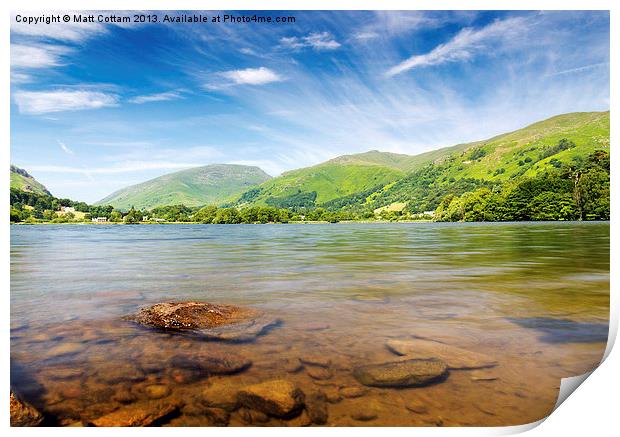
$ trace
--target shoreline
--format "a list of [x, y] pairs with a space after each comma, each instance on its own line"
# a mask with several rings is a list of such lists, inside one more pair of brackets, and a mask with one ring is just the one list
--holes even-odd
[[117, 222], [95, 223], [80, 222], [72, 223], [59, 223], [45, 222], [35, 223], [11, 222], [10, 225], [25, 226], [50, 225], [56, 225], [83, 226], [87, 225], [100, 226], [109, 226], [126, 225], [130, 226], [141, 225], [203, 225], [207, 226], [214, 225], [222, 225], [226, 226], [235, 225], [307, 225], [327, 224], [331, 225], [346, 224], [411, 224], [448, 223], [456, 224], [471, 223], [487, 223], [491, 224], [512, 223], [610, 223], [610, 220], [540, 220], [536, 221], [532, 220], [514, 221], [461, 221], [457, 222], [426, 220], [403, 220], [401, 221], [363, 220], [340, 221], [334, 223], [326, 221], [293, 221], [285, 223], [278, 222], [258, 223], [235, 223], [219, 224], [195, 222], [151, 222], [129, 223]]

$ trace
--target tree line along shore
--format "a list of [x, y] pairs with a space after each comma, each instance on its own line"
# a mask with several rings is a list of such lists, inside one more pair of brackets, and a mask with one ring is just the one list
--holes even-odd
[[[403, 208], [383, 208], [373, 209], [357, 203], [311, 208], [293, 205], [283, 209], [273, 206], [252, 206], [242, 207], [209, 205], [201, 207], [190, 207], [183, 205], [162, 206], [143, 210], [131, 208], [127, 211], [121, 211], [109, 205], [93, 205], [12, 188], [10, 195], [11, 205], [10, 222], [31, 224], [42, 223], [193, 223], [216, 224], [314, 222], [371, 221], [414, 221], [418, 220], [451, 221], [535, 221], [558, 220], [610, 220], [610, 161], [608, 151], [597, 150], [585, 159], [577, 160], [567, 164], [561, 163], [555, 167], [530, 178], [522, 178], [501, 184], [482, 182], [473, 185], [471, 190], [463, 192], [456, 183], [451, 192], [445, 192], [436, 208], [431, 211], [412, 211], [410, 204]], [[411, 198], [428, 198], [439, 194], [429, 181], [433, 178], [434, 165], [419, 171], [409, 188]]]

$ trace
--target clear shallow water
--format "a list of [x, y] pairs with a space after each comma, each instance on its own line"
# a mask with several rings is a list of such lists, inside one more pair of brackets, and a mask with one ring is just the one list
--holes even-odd
[[[11, 226], [11, 346], [12, 386], [49, 415], [49, 424], [66, 424], [76, 420], [89, 421], [123, 405], [112, 398], [121, 391], [131, 391], [139, 401], [147, 384], [167, 385], [171, 398], [198, 399], [206, 386], [217, 384], [249, 384], [275, 378], [291, 380], [307, 393], [317, 390], [337, 392], [342, 387], [359, 385], [351, 376], [352, 367], [365, 363], [393, 361], [398, 358], [385, 347], [386, 340], [413, 336], [429, 338], [493, 356], [500, 365], [486, 371], [452, 371], [446, 381], [429, 387], [399, 390], [370, 388], [362, 398], [347, 398], [329, 405], [329, 425], [505, 425], [527, 423], [546, 416], [555, 403], [561, 378], [586, 372], [599, 362], [605, 347], [609, 309], [609, 223], [566, 223], [420, 224], [92, 226]], [[200, 300], [257, 307], [282, 319], [284, 324], [249, 344], [196, 343], [178, 336], [144, 330], [119, 319], [141, 307], [170, 300]], [[180, 351], [202, 349], [247, 356], [254, 362], [251, 368], [237, 375], [183, 379], [166, 363]], [[292, 373], [289, 364], [308, 352], [332, 359], [331, 378], [315, 380], [306, 369]], [[209, 425], [208, 418], [183, 413], [169, 421], [169, 425]], [[363, 404], [375, 411], [376, 419], [360, 423], [349, 415]], [[246, 424], [239, 413], [231, 414], [230, 425]], [[422, 413], [406, 408], [413, 403], [425, 405]], [[111, 365], [116, 369], [114, 377], [109, 377]]]

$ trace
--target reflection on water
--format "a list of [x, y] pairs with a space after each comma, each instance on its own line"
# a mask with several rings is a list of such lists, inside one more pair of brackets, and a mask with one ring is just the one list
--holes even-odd
[[530, 328], [537, 330], [543, 334], [540, 338], [541, 341], [551, 343], [579, 343], [606, 342], [608, 337], [608, 323], [594, 323], [578, 322], [570, 320], [538, 317], [540, 318], [529, 318], [521, 319], [509, 318], [507, 319], [523, 327]]
[[[183, 400], [175, 414], [166, 416], [166, 425], [262, 425], [303, 425], [305, 414], [290, 420], [267, 418], [243, 408], [218, 416], [205, 405], [205, 390], [221, 387], [242, 387], [273, 379], [283, 379], [298, 385], [308, 397], [319, 390], [327, 396], [328, 425], [507, 425], [531, 422], [547, 415], [555, 403], [561, 378], [586, 372], [599, 362], [605, 347], [609, 309], [609, 223], [508, 223], [500, 224], [411, 224], [100, 226], [11, 226], [11, 384], [46, 415], [48, 424], [85, 423], [148, 399]], [[170, 300], [197, 300], [257, 307], [283, 320], [282, 325], [251, 343], [208, 342], [141, 328], [120, 319], [143, 306]], [[360, 386], [351, 374], [354, 366], [399, 360], [385, 345], [390, 339], [426, 338], [493, 357], [499, 364], [490, 370], [452, 371], [444, 382], [421, 388], [395, 389]], [[208, 353], [247, 357], [252, 367], [232, 375], [215, 375], [209, 371], [178, 365], [180, 358]], [[298, 363], [306, 355], [326, 357], [330, 363], [323, 366]]]

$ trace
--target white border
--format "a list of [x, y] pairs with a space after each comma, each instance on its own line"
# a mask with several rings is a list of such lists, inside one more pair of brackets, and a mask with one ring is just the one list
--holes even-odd
[[[2, 93], [4, 107], [2, 125], [4, 141], [0, 151], [3, 167], [7, 168], [10, 162], [9, 100], [10, 96], [9, 30], [10, 10], [77, 10], [81, 9], [102, 10], [277, 10], [406, 10], [410, 9], [423, 10], [611, 10], [611, 102], [617, 102], [618, 52], [620, 37], [617, 14], [620, 9], [620, 2], [608, 0], [501, 0], [418, 0], [414, 1], [398, 0], [265, 0], [261, 1], [225, 0], [202, 1], [192, 0], [167, 1], [125, 0], [92, 1], [58, 0], [52, 3], [43, 1], [21, 0], [11, 5], [3, 1], [4, 16], [1, 22], [4, 37], [0, 46], [5, 64], [2, 73], [3, 82]], [[577, 390], [578, 394], [572, 396], [540, 426], [536, 427], [539, 423], [517, 427], [497, 428], [443, 428], [439, 429], [419, 428], [335, 428], [293, 429], [294, 433], [353, 433], [363, 435], [387, 432], [402, 435], [456, 434], [477, 436], [484, 435], [512, 434], [534, 428], [529, 435], [607, 435], [618, 429], [617, 408], [619, 381], [617, 371], [620, 367], [620, 356], [618, 352], [610, 353], [613, 341], [610, 337], [604, 363], [588, 378], [588, 382]], [[9, 424], [8, 404], [9, 382], [9, 333], [10, 312], [9, 305], [10, 275], [8, 202], [0, 202], [1, 240], [3, 248], [1, 255], [3, 270], [1, 277], [5, 305], [2, 320], [4, 337], [2, 370], [5, 376], [2, 386], [6, 394], [0, 414], [7, 429]], [[39, 434], [64, 435], [71, 432], [93, 432], [116, 435], [135, 432], [172, 433], [174, 429], [133, 430], [129, 429], [85, 429], [72, 431], [65, 428], [21, 429], [10, 428], [9, 432], [22, 435]], [[193, 435], [216, 434], [238, 435], [242, 434], [265, 435], [288, 433], [287, 429], [230, 428], [226, 429], [185, 428], [176, 431]], [[614, 339], [618, 329], [617, 269], [611, 269], [611, 306], [610, 333]], [[612, 191], [611, 201], [614, 214], [611, 225], [611, 265], [618, 265], [618, 240], [615, 228], [618, 199], [616, 191]], [[615, 156], [612, 160], [612, 187], [616, 187], [618, 167]], [[612, 144], [615, 138], [618, 116], [611, 110]], [[7, 176], [0, 179], [3, 192], [8, 193], [9, 180]]]

